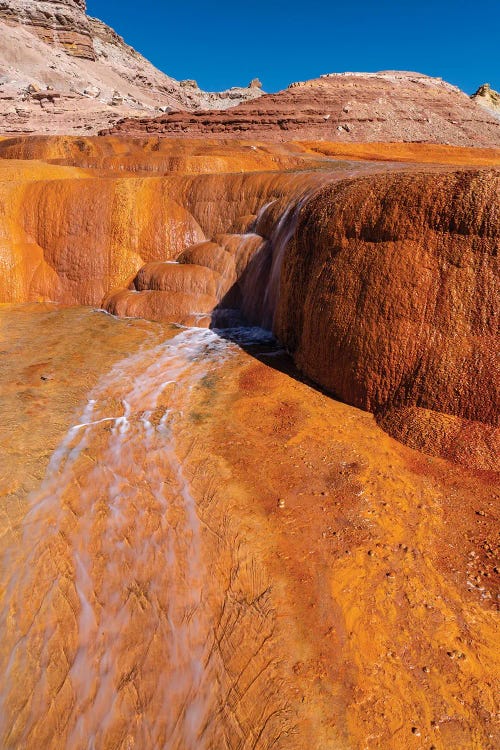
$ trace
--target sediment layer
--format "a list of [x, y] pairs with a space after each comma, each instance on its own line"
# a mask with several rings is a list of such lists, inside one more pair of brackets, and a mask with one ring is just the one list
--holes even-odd
[[86, 15], [85, 2], [78, 0], [0, 0], [0, 133], [94, 133], [126, 116], [149, 116], [174, 109], [224, 108], [261, 95], [261, 89], [255, 80], [248, 86], [235, 87], [223, 92], [205, 92], [193, 81], [178, 81], [160, 71], [131, 47], [112, 29], [100, 21]]
[[386, 750], [413, 750], [416, 746], [492, 750], [498, 746], [495, 683], [500, 668], [496, 640], [498, 577], [496, 570], [498, 516], [492, 493], [493, 477], [424, 456], [388, 437], [370, 414], [331, 398], [302, 381], [286, 355], [268, 344], [250, 345], [247, 352], [211, 332], [112, 317], [88, 308], [28, 305], [0, 307], [0, 370], [4, 387], [0, 404], [1, 586], [0, 591], [2, 702], [0, 729], [4, 748], [87, 748], [90, 736], [98, 746], [234, 750], [246, 745], [268, 750], [377, 747]]
[[295, 84], [276, 94], [267, 94], [255, 101], [245, 102], [226, 112], [182, 112], [167, 114], [152, 119], [132, 118], [119, 121], [110, 132], [132, 135], [152, 134], [193, 137], [250, 138], [280, 142], [295, 140], [320, 140], [345, 143], [376, 142], [421, 142], [473, 147], [498, 147], [500, 143], [500, 120], [462, 92], [444, 81], [419, 74], [394, 71], [370, 74], [356, 73], [334, 74]]

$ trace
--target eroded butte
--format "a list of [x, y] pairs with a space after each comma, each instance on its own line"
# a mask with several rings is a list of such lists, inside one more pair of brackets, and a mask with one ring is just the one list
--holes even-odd
[[0, 366], [5, 399], [0, 402], [2, 583], [1, 596], [2, 745], [7, 748], [292, 749], [489, 749], [499, 746], [495, 684], [500, 670], [495, 638], [498, 604], [498, 435], [494, 343], [497, 329], [500, 151], [424, 144], [230, 141], [108, 136], [97, 138], [16, 137], [0, 139]]

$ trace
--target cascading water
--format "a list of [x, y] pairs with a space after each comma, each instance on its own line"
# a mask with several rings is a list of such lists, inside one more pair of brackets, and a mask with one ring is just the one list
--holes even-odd
[[[0, 667], [5, 677], [1, 703], [0, 730], [5, 748], [161, 748], [168, 750], [220, 750], [209, 731], [224, 736], [224, 718], [211, 716], [215, 705], [226, 706], [224, 694], [214, 702], [213, 689], [238, 694], [238, 680], [258, 653], [254, 649], [235, 678], [212, 654], [216, 628], [206, 600], [207, 577], [199, 516], [176, 439], [186, 423], [191, 391], [234, 347], [211, 330], [188, 329], [160, 345], [146, 341], [140, 352], [117, 363], [91, 392], [87, 404], [54, 453], [39, 489], [30, 498], [30, 508], [23, 522], [21, 542], [7, 552], [3, 562], [4, 584], [0, 600], [0, 619], [5, 637], [0, 649]], [[249, 234], [240, 235], [239, 246], [233, 250], [236, 268], [245, 268], [239, 280], [244, 318], [271, 331], [279, 299], [282, 264], [304, 203], [326, 182], [348, 176], [345, 171], [337, 177], [329, 172], [305, 181], [286, 206], [284, 198], [263, 206]], [[240, 718], [229, 717], [236, 736], [263, 737], [272, 725], [263, 711], [243, 733]], [[252, 328], [225, 336], [239, 343], [255, 343]], [[273, 664], [268, 657], [252, 684]], [[230, 619], [230, 604], [223, 610]]]
[[[273, 330], [275, 315], [279, 303], [281, 271], [287, 248], [295, 232], [302, 208], [325, 184], [341, 179], [349, 178], [359, 172], [360, 167], [355, 167], [350, 171], [315, 173], [313, 185], [307, 180], [305, 186], [283, 207], [270, 231], [268, 240], [254, 256], [245, 270], [239, 283], [242, 291], [241, 309], [245, 319], [253, 325], [258, 325], [268, 330]], [[282, 203], [276, 200], [266, 204], [260, 210], [254, 223], [254, 231], [259, 232], [260, 225], [268, 223], [268, 214], [273, 214], [277, 204], [281, 207]]]

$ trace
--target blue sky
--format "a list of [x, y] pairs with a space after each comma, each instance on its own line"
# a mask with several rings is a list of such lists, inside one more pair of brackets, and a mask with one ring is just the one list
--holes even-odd
[[278, 91], [293, 81], [308, 79], [329, 72], [395, 69], [412, 70], [442, 77], [471, 94], [482, 83], [489, 82], [495, 89], [500, 90], [500, 0], [465, 2], [461, 0], [406, 2], [357, 0], [323, 1], [314, 0], [241, 3], [222, 0], [214, 3], [188, 0], [172, 2], [148, 0], [87, 0], [89, 14], [103, 19], [158, 67], [176, 79], [195, 78], [203, 89], [220, 90], [235, 85], [247, 85], [252, 78], [259, 77], [266, 91]]

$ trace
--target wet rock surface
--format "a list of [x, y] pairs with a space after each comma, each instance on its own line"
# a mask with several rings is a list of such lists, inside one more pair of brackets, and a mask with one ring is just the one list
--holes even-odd
[[[397, 420], [397, 409], [408, 407], [431, 410], [497, 427], [498, 382], [496, 377], [494, 341], [498, 333], [494, 299], [498, 299], [497, 276], [497, 254], [500, 243], [500, 173], [464, 171], [436, 174], [415, 171], [346, 181], [320, 189], [300, 211], [297, 227], [283, 257], [278, 307], [273, 328], [304, 373], [346, 402], [373, 412], [385, 412], [384, 424]], [[495, 430], [485, 430], [485, 455], [497, 456]], [[454, 421], [441, 425], [444, 432], [462, 430]], [[461, 441], [473, 440], [473, 427]], [[408, 424], [406, 410], [402, 421]]]
[[234, 748], [243, 746], [295, 748], [354, 747], [413, 748], [418, 741], [438, 747], [497, 747], [494, 680], [499, 668], [494, 639], [499, 578], [494, 568], [497, 509], [491, 478], [412, 451], [386, 436], [370, 414], [331, 399], [300, 380], [289, 359], [258, 332], [226, 331], [224, 340], [214, 332], [118, 319], [88, 309], [3, 305], [1, 311], [0, 371], [9, 389], [1, 403], [2, 581], [2, 740], [4, 747], [87, 747], [89, 738], [102, 747]]
[[[420, 146], [394, 146], [396, 161], [388, 161], [392, 149], [384, 144], [349, 146], [350, 159], [340, 160], [335, 145], [306, 143], [282, 145], [141, 139], [136, 142], [112, 137], [97, 139], [6, 139], [1, 143], [4, 247], [3, 301], [45, 300], [101, 306], [114, 315], [208, 327], [224, 320], [242, 320], [274, 330], [304, 374], [338, 398], [375, 413], [386, 430], [411, 446], [480, 469], [498, 468], [497, 385], [494, 360], [496, 325], [498, 227], [498, 172], [496, 151]], [[421, 153], [426, 165], [410, 164]]]
[[0, 138], [0, 378], [3, 386], [0, 404], [0, 744], [7, 748], [167, 748], [173, 750], [376, 748], [497, 748], [495, 683], [500, 671], [496, 635], [499, 594], [496, 394], [492, 354], [497, 293], [495, 261], [499, 245], [498, 151], [421, 145], [229, 142], [146, 138]]

